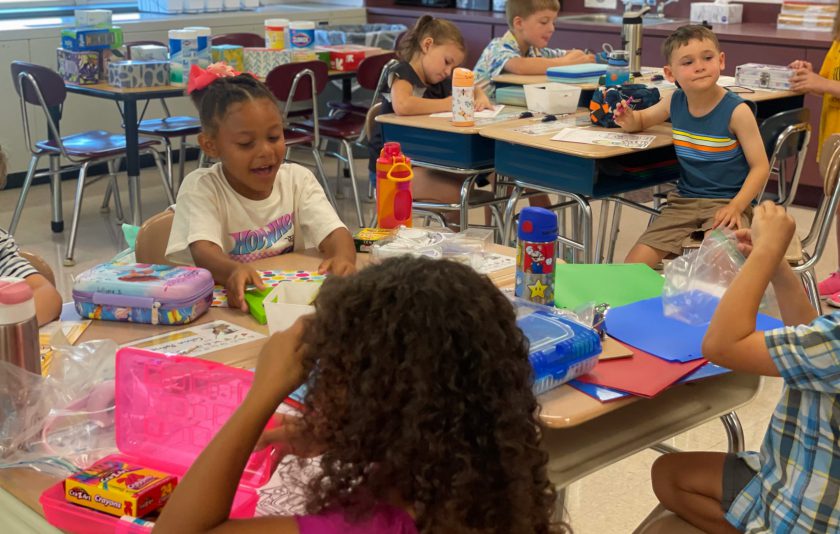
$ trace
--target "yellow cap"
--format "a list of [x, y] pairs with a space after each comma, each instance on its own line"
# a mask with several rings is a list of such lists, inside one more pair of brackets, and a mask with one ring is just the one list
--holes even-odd
[[474, 86], [474, 73], [470, 69], [462, 68], [455, 68], [452, 75], [453, 82], [453, 86], [464, 87]]

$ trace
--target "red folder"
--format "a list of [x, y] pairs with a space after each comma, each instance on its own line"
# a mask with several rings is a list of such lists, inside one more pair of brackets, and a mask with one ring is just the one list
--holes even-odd
[[633, 356], [628, 358], [605, 360], [600, 360], [591, 372], [577, 378], [578, 381], [602, 386], [649, 398], [653, 397], [706, 363], [706, 359], [699, 359], [684, 363], [678, 362], [670, 362], [654, 356], [633, 347], [627, 346], [633, 352]]

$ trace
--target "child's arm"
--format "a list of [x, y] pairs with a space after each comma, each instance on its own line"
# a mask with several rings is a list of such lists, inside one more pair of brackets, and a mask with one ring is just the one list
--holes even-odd
[[769, 164], [762, 139], [753, 113], [746, 104], [741, 104], [734, 109], [730, 124], [730, 128], [740, 144], [750, 168], [749, 172], [739, 192], [729, 203], [715, 213], [713, 229], [721, 226], [739, 228], [741, 224], [741, 215], [761, 191], [769, 176]]
[[595, 58], [593, 54], [586, 54], [579, 50], [575, 49], [569, 51], [563, 56], [551, 58], [539, 57], [513, 57], [506, 62], [503, 68], [503, 72], [522, 75], [544, 75], [549, 67], [572, 65], [595, 62]]
[[649, 108], [638, 111], [632, 109], [632, 103], [628, 103], [624, 101], [619, 102], [613, 113], [615, 122], [626, 132], [630, 133], [644, 130], [645, 129], [665, 122], [670, 116], [671, 92], [661, 97], [660, 101]]
[[318, 269], [318, 273], [327, 273], [339, 275], [339, 276], [351, 274], [356, 271], [356, 253], [353, 238], [347, 229], [342, 227], [334, 230], [327, 237], [323, 239], [319, 245], [319, 249], [324, 256], [324, 260], [320, 265]]
[[41, 326], [58, 318], [61, 313], [62, 307], [62, 300], [60, 295], [54, 286], [42, 274], [31, 274], [24, 279], [33, 291], [36, 314], [38, 325]]
[[812, 93], [820, 95], [827, 94], [835, 97], [840, 98], [840, 81], [831, 80], [824, 77], [814, 71], [810, 64], [803, 61], [790, 78], [791, 90], [804, 93]]
[[[795, 223], [783, 208], [767, 201], [756, 208], [752, 228], [752, 249], [744, 265], [720, 301], [704, 338], [702, 348], [703, 356], [715, 363], [733, 370], [771, 376], [780, 376], [780, 372], [771, 358], [763, 333], [756, 330], [756, 318], [762, 297], [771, 279], [779, 279], [784, 295], [778, 295], [780, 304], [787, 295], [789, 280], [783, 270], [779, 271], [787, 247], [795, 230]], [[788, 316], [799, 315], [801, 311], [801, 301], [794, 300], [795, 305], [788, 308]], [[804, 292], [799, 285], [799, 291], [804, 299]]]
[[266, 517], [243, 520], [229, 520], [229, 514], [241, 475], [266, 425], [282, 400], [294, 391], [303, 381], [301, 338], [305, 323], [300, 319], [287, 330], [273, 335], [265, 344], [259, 357], [253, 383], [243, 402], [196, 460], [179, 483], [156, 523], [155, 532], [166, 533], [227, 532], [244, 533], [275, 532], [279, 534], [295, 534], [299, 532], [296, 519], [288, 517]]
[[244, 312], [249, 311], [244, 298], [245, 285], [251, 284], [261, 290], [265, 288], [260, 275], [254, 268], [247, 264], [237, 262], [233, 260], [216, 244], [210, 241], [202, 240], [191, 243], [189, 247], [196, 266], [209, 270], [217, 283], [224, 285], [227, 292], [229, 308], [240, 309]]
[[413, 95], [413, 88], [410, 82], [400, 79], [395, 79], [391, 88], [391, 95], [394, 112], [398, 115], [420, 115], [429, 114], [447, 111], [451, 111], [452, 107], [451, 97], [440, 99], [433, 99], [418, 97]]

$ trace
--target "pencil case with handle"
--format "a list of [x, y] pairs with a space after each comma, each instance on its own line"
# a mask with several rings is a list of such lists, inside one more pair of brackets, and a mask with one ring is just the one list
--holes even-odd
[[80, 274], [74, 282], [73, 297], [78, 314], [83, 318], [165, 325], [179, 325], [189, 323], [204, 314], [212, 302], [214, 282], [210, 272], [202, 268], [151, 264], [137, 264], [104, 263]]

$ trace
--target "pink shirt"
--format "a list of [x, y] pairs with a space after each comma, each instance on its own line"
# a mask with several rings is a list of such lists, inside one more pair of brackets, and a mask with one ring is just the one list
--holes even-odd
[[296, 517], [300, 534], [418, 534], [413, 518], [404, 510], [381, 502], [375, 506], [370, 516], [364, 519], [354, 523], [346, 521], [342, 510], [333, 510], [314, 515]]

